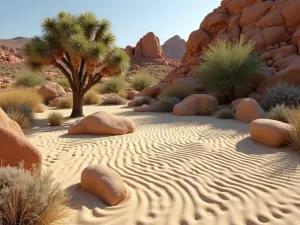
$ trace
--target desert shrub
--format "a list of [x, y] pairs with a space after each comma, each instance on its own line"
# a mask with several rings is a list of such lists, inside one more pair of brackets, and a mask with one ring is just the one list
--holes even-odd
[[152, 110], [152, 111], [157, 112], [172, 112], [175, 105], [179, 103], [181, 100], [179, 98], [175, 97], [160, 97], [157, 101], [153, 102], [150, 106]]
[[202, 116], [209, 116], [213, 115], [215, 111], [214, 108], [208, 105], [207, 105], [203, 107], [202, 107], [198, 114]]
[[103, 100], [102, 105], [122, 105], [126, 104], [127, 100], [125, 98], [118, 96], [120, 95], [115, 94], [111, 94], [109, 95]]
[[100, 102], [100, 97], [93, 91], [89, 91], [84, 95], [83, 100], [83, 104], [85, 105], [89, 105], [100, 104], [101, 100]]
[[16, 77], [16, 83], [15, 81], [14, 86], [18, 87], [22, 87], [29, 88], [43, 85], [45, 83], [45, 79], [41, 76], [38, 75], [38, 74], [26, 72]]
[[156, 83], [157, 83], [157, 80], [148, 74], [146, 73], [141, 73], [133, 77], [131, 85], [132, 88], [138, 91], [142, 91], [143, 89]]
[[25, 105], [29, 106], [32, 110], [34, 112], [36, 107], [43, 102], [43, 101], [41, 96], [37, 94], [36, 90], [32, 89], [10, 89], [12, 90], [8, 90], [0, 92], [0, 107], [6, 112], [7, 108], [19, 105]]
[[288, 123], [293, 127], [288, 131], [287, 135], [287, 138], [289, 143], [293, 150], [297, 152], [298, 153], [300, 153], [300, 109], [298, 108], [293, 108], [295, 109], [290, 109], [290, 112], [288, 118]]
[[119, 77], [114, 77], [116, 78], [111, 78], [104, 80], [102, 85], [101, 92], [102, 94], [113, 93], [117, 93], [125, 89], [126, 85], [125, 81]]
[[224, 40], [220, 40], [214, 45], [209, 47], [209, 48], [203, 55], [203, 61], [199, 68], [199, 74], [198, 78], [200, 87], [206, 89], [209, 91], [221, 91], [231, 102], [235, 97], [235, 92], [236, 88], [247, 88], [252, 87], [253, 83], [252, 81], [255, 76], [260, 75], [259, 69], [260, 69], [261, 62], [258, 55], [258, 52], [254, 51], [254, 42], [246, 42], [242, 36], [240, 40], [236, 40], [232, 42], [227, 42]]
[[268, 89], [261, 102], [261, 106], [265, 111], [269, 111], [269, 110], [277, 105], [283, 104], [288, 107], [297, 107], [300, 103], [300, 87], [292, 85], [290, 85], [286, 83], [279, 83], [274, 86]]
[[149, 105], [152, 101], [152, 98], [147, 96], [137, 96], [139, 97], [135, 97], [133, 100], [133, 101], [135, 104], [135, 106], [140, 106], [144, 104], [145, 104]]
[[58, 112], [52, 112], [48, 115], [47, 119], [50, 126], [58, 126], [62, 124], [63, 122], [63, 114]]
[[69, 82], [67, 78], [61, 78], [57, 80], [56, 79], [56, 83], [63, 87], [64, 89], [69, 88], [70, 88], [70, 86]]
[[163, 89], [159, 96], [162, 97], [176, 97], [182, 100], [191, 95], [195, 92], [193, 90], [192, 88], [186, 85], [172, 85]]
[[125, 90], [122, 90], [118, 92], [117, 95], [118, 95], [123, 98], [127, 98], [127, 94]]
[[216, 116], [218, 117], [216, 118], [223, 119], [235, 119], [235, 115], [233, 111], [232, 110], [227, 108], [222, 108], [224, 109], [220, 109]]
[[277, 104], [275, 107], [271, 108], [272, 109], [268, 112], [266, 117], [269, 119], [276, 120], [286, 123], [288, 123], [288, 120], [290, 112], [291, 109], [287, 107], [283, 104]]
[[19, 104], [21, 105], [17, 105], [9, 106], [5, 111], [8, 117], [18, 123], [22, 129], [26, 129], [30, 127], [31, 127], [33, 120], [33, 113], [31, 107], [25, 104]]
[[14, 224], [23, 225], [38, 225], [42, 224], [45, 225], [56, 224], [60, 222], [69, 215], [65, 205], [67, 204], [69, 197], [60, 184], [55, 182], [55, 180], [50, 172], [45, 173], [39, 176], [35, 173], [32, 175], [21, 167], [20, 168], [12, 167], [0, 167], [0, 224], [5, 224], [10, 225]]
[[64, 97], [64, 98], [60, 100], [57, 107], [60, 109], [68, 109], [73, 107], [73, 98], [70, 96], [66, 97]]

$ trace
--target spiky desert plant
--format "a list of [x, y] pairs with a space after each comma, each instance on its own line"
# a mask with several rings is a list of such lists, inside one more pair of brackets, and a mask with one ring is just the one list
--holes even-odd
[[137, 96], [139, 97], [135, 97], [133, 100], [133, 101], [135, 104], [135, 106], [140, 106], [144, 104], [145, 104], [149, 105], [152, 101], [152, 98], [147, 96]]
[[101, 101], [99, 95], [93, 91], [91, 90], [89, 91], [84, 95], [83, 102], [84, 105], [91, 105], [100, 104]]
[[269, 112], [267, 112], [266, 118], [269, 119], [280, 121], [286, 123], [288, 123], [289, 113], [290, 115], [291, 109], [283, 104], [277, 104], [275, 107], [271, 108]]
[[101, 88], [101, 92], [102, 94], [117, 93], [125, 89], [126, 85], [125, 81], [122, 78], [118, 77], [115, 77], [111, 78], [104, 80]]
[[114, 93], [113, 94], [109, 94], [102, 102], [101, 104], [104, 105], [122, 105], [126, 104], [127, 100], [124, 98]]
[[235, 119], [235, 115], [233, 111], [231, 109], [227, 108], [223, 108], [221, 109], [220, 109], [216, 116], [218, 117], [216, 118], [223, 119]]
[[181, 100], [179, 98], [175, 97], [159, 97], [157, 101], [153, 102], [150, 106], [152, 110], [152, 111], [157, 112], [172, 112], [175, 105], [179, 103]]
[[289, 115], [288, 119], [288, 123], [291, 125], [291, 129], [288, 131], [287, 135], [287, 139], [289, 143], [293, 150], [300, 154], [300, 109], [298, 108], [293, 108], [295, 109], [291, 109]]
[[185, 85], [181, 85], [177, 84], [175, 85], [167, 86], [167, 87], [163, 89], [159, 96], [162, 97], [176, 97], [182, 100], [191, 95], [195, 93], [194, 92], [193, 89], [189, 86]]
[[58, 126], [62, 124], [63, 122], [63, 114], [59, 112], [52, 112], [48, 115], [47, 119], [50, 126]]
[[7, 225], [17, 224], [20, 225], [50, 225], [62, 223], [69, 213], [66, 207], [69, 197], [60, 184], [56, 182], [51, 173], [51, 172], [44, 173], [39, 177], [35, 172], [33, 175], [29, 172], [23, 169], [23, 167], [18, 168], [14, 167], [0, 167], [0, 224]]
[[16, 77], [16, 82], [15, 80], [14, 86], [19, 87], [32, 88], [34, 87], [43, 85], [45, 83], [45, 79], [37, 74], [33, 73], [25, 72]]
[[13, 105], [8, 107], [5, 111], [8, 117], [18, 123], [22, 129], [26, 129], [30, 127], [32, 125], [33, 119], [33, 114], [32, 110], [30, 106], [25, 104], [21, 104], [19, 105]]
[[66, 89], [66, 88], [70, 88], [70, 84], [67, 78], [61, 78], [57, 80], [56, 79], [56, 83], [60, 85], [61, 86]]
[[64, 97], [64, 98], [60, 100], [57, 106], [59, 109], [67, 109], [72, 108], [73, 104], [73, 97], [71, 96], [67, 96], [69, 97]]
[[109, 30], [110, 26], [110, 22], [104, 19], [100, 20], [96, 18], [94, 14], [89, 12], [84, 12], [77, 16], [61, 11], [55, 18], [46, 18], [42, 23], [43, 36], [39, 37], [34, 37], [25, 45], [24, 49], [27, 65], [33, 70], [39, 70], [43, 66], [51, 65], [57, 67], [65, 76], [68, 80], [73, 93], [73, 109], [70, 117], [83, 117], [83, 96], [89, 89], [100, 81], [104, 77], [112, 76], [128, 70], [129, 64], [129, 56], [121, 49], [117, 48], [114, 44], [115, 38]]
[[252, 81], [254, 77], [260, 75], [260, 68], [261, 62], [258, 55], [258, 52], [254, 51], [254, 42], [246, 42], [242, 35], [240, 39], [232, 42], [228, 42], [224, 40], [219, 40], [214, 46], [209, 46], [208, 50], [203, 53], [203, 61], [199, 68], [199, 74], [198, 78], [200, 87], [212, 91], [219, 91], [225, 94], [229, 102], [235, 99], [235, 90], [238, 88], [247, 88], [252, 87], [253, 83]]
[[145, 88], [149, 86], [153, 85], [158, 82], [155, 78], [146, 73], [139, 73], [138, 75], [134, 76], [131, 82], [131, 87], [136, 90], [138, 91], [142, 91]]
[[285, 83], [278, 83], [272, 87], [268, 88], [267, 91], [262, 100], [261, 103], [262, 108], [266, 111], [268, 111], [272, 108], [279, 104], [283, 104], [287, 107], [297, 107], [300, 103], [300, 87], [298, 86], [292, 85]]

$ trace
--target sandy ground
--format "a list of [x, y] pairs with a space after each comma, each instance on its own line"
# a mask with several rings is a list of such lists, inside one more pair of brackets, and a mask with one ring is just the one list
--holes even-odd
[[[47, 126], [46, 115], [53, 110], [37, 115], [38, 119], [33, 129], [26, 131], [29, 140], [39, 148], [43, 155], [43, 170], [52, 169], [55, 176], [71, 194], [72, 198], [70, 205], [71, 210], [68, 224], [127, 225], [142, 224], [161, 225], [159, 224], [176, 225], [198, 224], [205, 225], [254, 225], [263, 224], [300, 225], [300, 173], [299, 169], [300, 157], [293, 153], [287, 148], [273, 149], [264, 147], [252, 142], [249, 138], [249, 125], [231, 120], [221, 120], [214, 117], [178, 117], [168, 113], [134, 113], [131, 108], [123, 106], [90, 106], [83, 108], [86, 115], [102, 110], [132, 119], [136, 126], [136, 132], [132, 134], [119, 136], [67, 136], [67, 127], [75, 120], [70, 120], [58, 128]], [[129, 194], [127, 198], [116, 207], [108, 207], [95, 196], [80, 190], [79, 185], [81, 171], [86, 167], [93, 164], [104, 164], [119, 172], [124, 179]], [[70, 115], [70, 110], [60, 110], [66, 116]]]

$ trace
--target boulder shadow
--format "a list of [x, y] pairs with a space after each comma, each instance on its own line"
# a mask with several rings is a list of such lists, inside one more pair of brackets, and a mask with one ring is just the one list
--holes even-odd
[[95, 208], [99, 208], [103, 209], [109, 207], [108, 205], [107, 205], [100, 199], [95, 195], [91, 193], [85, 191], [80, 187], [80, 183], [76, 183], [78, 184], [74, 184], [65, 189], [69, 195], [70, 197], [69, 203], [68, 205], [70, 208], [78, 210], [79, 209], [83, 206], [87, 207], [88, 209], [92, 210]]

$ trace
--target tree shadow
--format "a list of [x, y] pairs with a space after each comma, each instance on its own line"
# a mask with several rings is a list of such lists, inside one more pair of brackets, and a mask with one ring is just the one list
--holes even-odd
[[268, 168], [269, 177], [278, 178], [285, 178], [289, 179], [291, 175], [295, 173], [296, 171], [300, 169], [300, 156], [296, 152], [292, 151], [289, 147], [275, 148], [268, 147], [251, 140], [249, 137], [239, 141], [236, 145], [236, 151], [244, 153], [250, 155], [269, 155], [270, 159], [263, 163], [262, 168]]
[[65, 189], [69, 195], [70, 197], [69, 203], [68, 206], [73, 209], [79, 209], [83, 206], [84, 206], [91, 210], [95, 208], [99, 208], [103, 209], [109, 207], [108, 205], [107, 205], [99, 198], [94, 194], [85, 191], [80, 187], [80, 183], [78, 183], [70, 186]]

